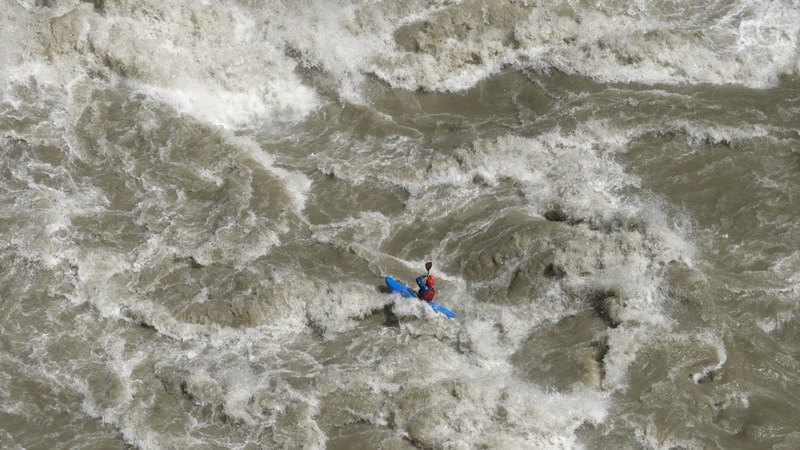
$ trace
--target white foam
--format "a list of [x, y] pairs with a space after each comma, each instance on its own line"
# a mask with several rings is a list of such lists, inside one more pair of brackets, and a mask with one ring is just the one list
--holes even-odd
[[735, 146], [742, 142], [746, 142], [755, 138], [768, 139], [772, 133], [768, 128], [763, 125], [757, 124], [744, 124], [735, 126], [717, 125], [699, 125], [694, 122], [682, 120], [678, 120], [672, 125], [686, 133], [688, 142], [694, 146], [706, 143], [716, 144], [725, 143]]
[[249, 126], [265, 122], [295, 121], [301, 119], [316, 107], [315, 95], [311, 89], [296, 82], [261, 82], [261, 89], [253, 90], [233, 90], [227, 89], [216, 83], [205, 81], [186, 80], [173, 82], [166, 86], [136, 81], [137, 90], [170, 105], [178, 111], [196, 118], [202, 121], [227, 128], [235, 128]]
[[231, 134], [226, 134], [225, 139], [248, 154], [253, 160], [282, 180], [285, 186], [285, 193], [292, 197], [296, 214], [301, 215], [305, 207], [308, 197], [308, 192], [311, 187], [311, 179], [300, 172], [294, 172], [275, 166], [273, 157], [263, 150], [255, 141], [248, 137]]
[[[546, 7], [517, 5], [499, 13], [497, 5], [480, 5], [476, 2], [434, 2], [405, 7], [374, 3], [355, 4], [314, 1], [302, 5], [280, 4], [267, 9], [224, 4], [171, 3], [105, 4], [101, 15], [87, 3], [59, 3], [56, 8], [33, 8], [30, 4], [19, 6], [18, 20], [4, 28], [4, 40], [12, 44], [0, 49], [7, 81], [46, 77], [41, 66], [57, 66], [57, 83], [65, 87], [75, 78], [89, 76], [98, 84], [100, 73], [110, 82], [128, 82], [138, 90], [200, 120], [230, 128], [257, 126], [266, 123], [301, 120], [319, 105], [318, 95], [297, 75], [298, 64], [324, 72], [335, 84], [339, 95], [352, 101], [361, 101], [360, 86], [367, 74], [375, 74], [393, 86], [436, 91], [463, 91], [507, 66], [545, 70], [553, 68], [606, 81], [653, 83], [715, 83], [763, 87], [775, 84], [782, 74], [798, 71], [797, 37], [800, 30], [800, 10], [780, 4], [744, 1], [727, 9], [717, 4], [709, 9], [726, 11], [705, 19], [702, 14], [672, 16], [670, 12], [643, 2], [636, 14], [614, 7], [558, 11]], [[418, 51], [403, 50], [395, 40], [395, 32], [404, 27], [425, 22], [429, 48]], [[50, 43], [24, 37], [51, 21], [55, 35]]]
[[[367, 73], [375, 73], [393, 86], [440, 91], [461, 91], [469, 88], [508, 65], [538, 69], [554, 68], [607, 81], [658, 83], [734, 83], [758, 87], [774, 84], [781, 74], [798, 70], [796, 37], [800, 28], [800, 12], [772, 3], [766, 5], [743, 2], [710, 26], [694, 16], [685, 19], [687, 32], [676, 32], [672, 22], [658, 16], [658, 9], [642, 5], [645, 12], [634, 16], [616, 11], [577, 11], [561, 15], [550, 9], [535, 7], [511, 9], [507, 28], [486, 26], [486, 13], [458, 17], [468, 29], [480, 30], [459, 41], [436, 18], [460, 8], [474, 8], [475, 4], [431, 4], [421, 8], [390, 8], [381, 4], [345, 5], [333, 9], [328, 2], [312, 2], [301, 8], [285, 4], [271, 11], [227, 5], [199, 5], [188, 2], [175, 5], [147, 4], [141, 10], [123, 5], [105, 5], [104, 15], [96, 13], [89, 4], [59, 4], [57, 9], [31, 8], [5, 34], [13, 44], [3, 47], [4, 73], [11, 82], [33, 76], [66, 86], [77, 77], [102, 72], [110, 81], [126, 81], [140, 91], [202, 121], [232, 128], [275, 122], [300, 120], [319, 105], [317, 95], [295, 72], [298, 63], [325, 71], [337, 84], [339, 94], [356, 102], [361, 98], [359, 87]], [[440, 32], [444, 40], [436, 48], [436, 54], [401, 50], [394, 41], [394, 32], [400, 27], [427, 20], [433, 37]], [[41, 47], [32, 39], [18, 39], [52, 19], [60, 44]], [[45, 76], [46, 66], [59, 67], [52, 77]], [[296, 51], [290, 58], [283, 50], [286, 46]], [[291, 28], [278, 25], [283, 22], [292, 22]], [[513, 31], [512, 41], [503, 37]]]
[[[489, 15], [477, 13], [475, 2], [465, 2], [443, 9], [449, 20], [437, 21], [434, 14], [425, 17], [424, 49], [417, 51], [396, 50], [384, 55], [377, 55], [373, 72], [394, 86], [437, 91], [455, 91], [467, 89], [507, 65], [542, 70], [553, 68], [610, 82], [738, 84], [755, 87], [774, 85], [782, 73], [798, 71], [797, 39], [800, 22], [800, 12], [790, 6], [774, 2], [767, 3], [744, 0], [737, 5], [709, 5], [701, 11], [675, 13], [662, 6], [639, 2], [637, 12], [624, 5], [606, 4], [601, 8], [594, 7], [583, 9], [578, 5], [558, 10], [549, 6], [518, 6], [493, 16], [495, 5], [487, 7]], [[708, 10], [729, 10], [728, 14], [707, 14]], [[472, 12], [460, 15], [456, 9]], [[506, 38], [505, 33], [513, 33], [513, 39]], [[503, 21], [486, 18], [503, 17]]]
[[323, 332], [324, 336], [329, 338], [352, 329], [358, 324], [357, 319], [361, 319], [383, 307], [390, 299], [376, 296], [374, 291], [365, 289], [362, 283], [337, 283], [328, 286], [324, 289], [309, 296], [307, 302], [307, 316], [314, 326]]
[[534, 138], [525, 138], [509, 135], [491, 141], [479, 140], [474, 143], [473, 149], [460, 151], [459, 158], [464, 161], [458, 166], [453, 166], [452, 162], [444, 162], [444, 169], [438, 169], [427, 178], [431, 184], [453, 183], [458, 185], [471, 184], [476, 177], [492, 185], [503, 179], [512, 179], [520, 183], [526, 195], [526, 201], [543, 212], [553, 204], [561, 204], [566, 213], [581, 217], [603, 217], [609, 214], [617, 214], [623, 203], [616, 193], [624, 187], [638, 187], [639, 181], [636, 177], [626, 174], [621, 166], [609, 158], [603, 157], [603, 153], [613, 153], [622, 149], [629, 138], [614, 133], [602, 124], [590, 122], [582, 125], [578, 131], [563, 135], [558, 129]]
[[[106, 4], [102, 15], [92, 9], [92, 5], [82, 2], [74, 5], [61, 5], [56, 9], [38, 8], [22, 15], [25, 19], [17, 22], [17, 30], [25, 32], [38, 28], [40, 22], [51, 22], [54, 36], [40, 47], [22, 40], [2, 50], [8, 64], [3, 72], [21, 81], [31, 76], [66, 87], [75, 79], [89, 75], [98, 86], [103, 83], [93, 74], [102, 73], [110, 83], [125, 82], [148, 95], [202, 121], [230, 128], [301, 119], [317, 106], [316, 94], [302, 82], [294, 71], [297, 63], [282, 53], [282, 42], [263, 42], [264, 23], [253, 22], [248, 11], [229, 5], [201, 5], [190, 2], [166, 5], [155, 3], [142, 5]], [[39, 63], [58, 67], [57, 78], [45, 77]]]
[[265, 121], [295, 121], [316, 107], [315, 94], [299, 80], [294, 71], [296, 64], [271, 43], [262, 41], [261, 24], [253, 22], [247, 11], [223, 5], [196, 5], [185, 3], [176, 8], [166, 9], [156, 7], [151, 15], [139, 15], [134, 11], [112, 11], [105, 20], [95, 20], [96, 26], [89, 38], [93, 52], [105, 61], [111, 61], [110, 69], [135, 83], [142, 91], [169, 104], [181, 111], [205, 121], [228, 127], [237, 127]]

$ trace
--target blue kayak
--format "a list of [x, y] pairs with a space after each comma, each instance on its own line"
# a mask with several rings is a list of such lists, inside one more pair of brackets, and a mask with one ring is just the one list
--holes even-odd
[[[386, 275], [385, 280], [388, 289], [390, 293], [398, 292], [402, 297], [409, 298], [417, 298], [416, 293], [408, 287], [400, 283]], [[442, 314], [450, 318], [454, 318], [455, 316], [453, 312], [442, 306], [432, 301], [430, 302], [425, 302], [436, 312]]]

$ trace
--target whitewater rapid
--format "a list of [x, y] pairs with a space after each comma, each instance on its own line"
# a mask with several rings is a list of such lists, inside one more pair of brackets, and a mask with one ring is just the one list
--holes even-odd
[[[799, 7], [796, 2], [707, 1], [659, 2], [414, 1], [18, 1], [4, 0], [0, 21], [0, 362], [0, 444], [5, 448], [671, 448], [793, 448], [797, 441], [798, 218]], [[433, 260], [438, 302], [455, 312], [455, 321], [435, 315], [425, 304], [386, 293], [382, 280], [387, 274], [409, 285]]]

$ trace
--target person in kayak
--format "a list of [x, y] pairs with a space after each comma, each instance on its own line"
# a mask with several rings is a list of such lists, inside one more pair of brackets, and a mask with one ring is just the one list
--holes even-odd
[[416, 282], [419, 286], [419, 290], [417, 294], [418, 298], [425, 301], [430, 302], [434, 299], [435, 290], [434, 287], [435, 281], [433, 276], [429, 274], [425, 275], [422, 275], [416, 278]]

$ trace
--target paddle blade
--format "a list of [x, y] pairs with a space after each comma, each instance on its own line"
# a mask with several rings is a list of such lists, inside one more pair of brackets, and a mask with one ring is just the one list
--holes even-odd
[[426, 270], [428, 274], [429, 274], [432, 267], [432, 262], [427, 262], [425, 265]]

